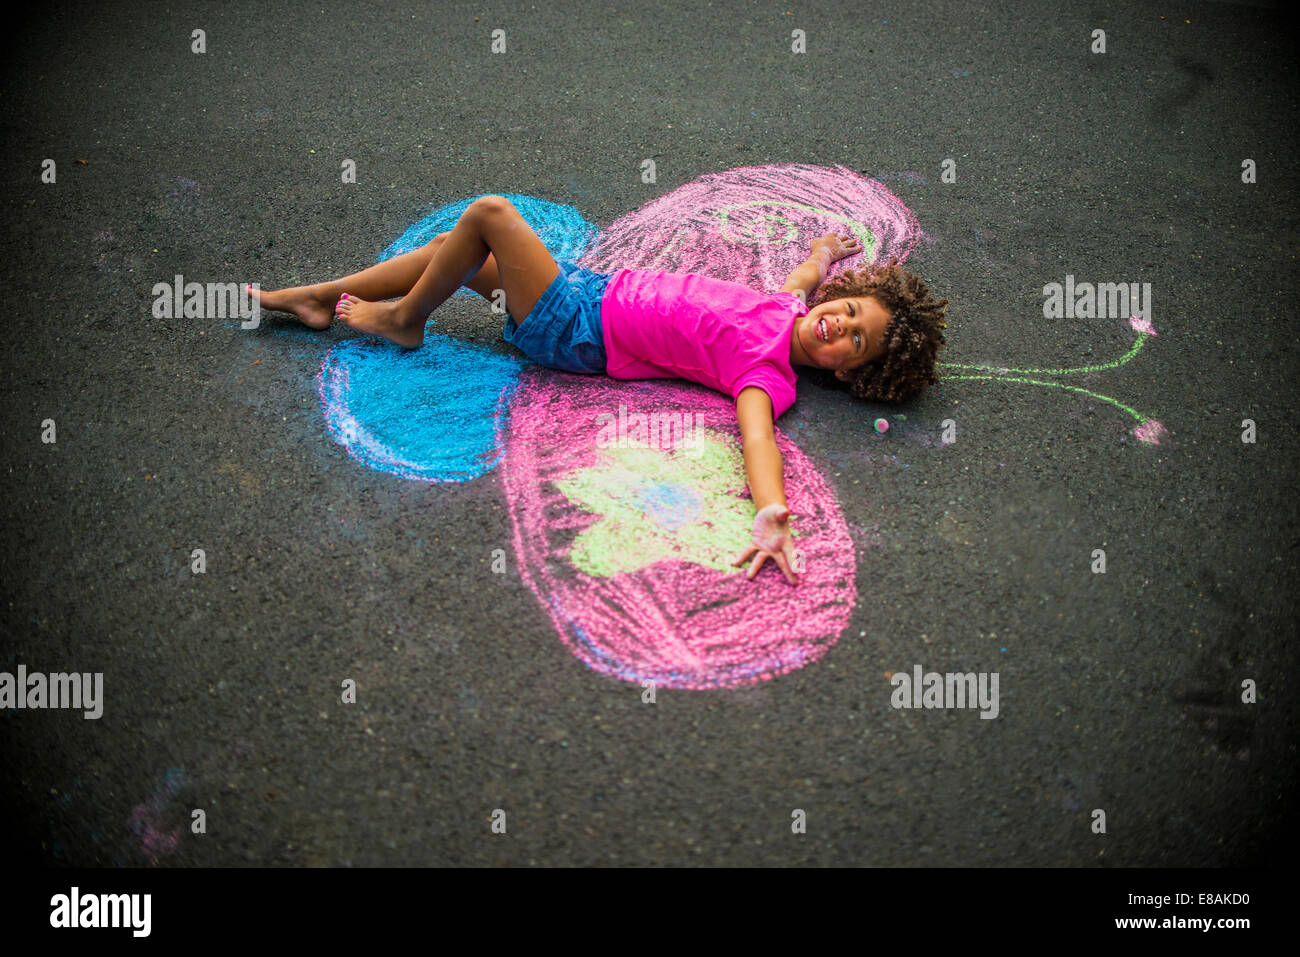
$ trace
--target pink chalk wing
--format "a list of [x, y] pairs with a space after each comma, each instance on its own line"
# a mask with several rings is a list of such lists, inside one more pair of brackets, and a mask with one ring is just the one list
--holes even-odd
[[[748, 544], [753, 508], [742, 479], [729, 492], [690, 486], [692, 473], [677, 467], [680, 447], [663, 450], [661, 459], [638, 453], [631, 468], [602, 442], [602, 427], [623, 406], [626, 413], [697, 415], [710, 440], [727, 439], [739, 461], [739, 435], [728, 399], [703, 387], [657, 382], [611, 383], [609, 380], [555, 374], [535, 368], [524, 373], [514, 400], [502, 468], [522, 579], [536, 595], [565, 644], [591, 669], [630, 682], [693, 690], [747, 685], [786, 673], [821, 658], [845, 629], [856, 599], [854, 546], [833, 494], [813, 464], [778, 429], [777, 442], [785, 461], [787, 502], [795, 515], [796, 546], [803, 553], [803, 571], [799, 586], [790, 586], [770, 562], [753, 582], [739, 569], [713, 568], [685, 558], [689, 549], [677, 547], [738, 500], [749, 510], [743, 539], [717, 542], [719, 549], [733, 556]], [[622, 513], [627, 528], [653, 529], [655, 541], [601, 556], [598, 562], [577, 557], [597, 523], [622, 521], [618, 514], [600, 514], [572, 490], [585, 476], [598, 476], [607, 513]], [[688, 504], [670, 513], [663, 511], [662, 501]], [[615, 534], [603, 542], [630, 541]]]

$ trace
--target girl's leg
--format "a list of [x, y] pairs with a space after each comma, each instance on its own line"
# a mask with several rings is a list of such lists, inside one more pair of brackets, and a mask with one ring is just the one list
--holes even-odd
[[[323, 329], [328, 327], [337, 302], [344, 291], [367, 300], [382, 300], [407, 295], [426, 270], [437, 250], [451, 233], [445, 231], [422, 247], [337, 280], [312, 285], [260, 293], [260, 305], [266, 309], [293, 313], [309, 327]], [[495, 290], [501, 286], [495, 259], [490, 255], [473, 278], [464, 284], [491, 302]]]
[[336, 307], [341, 318], [355, 329], [384, 337], [409, 348], [421, 344], [426, 318], [460, 286], [475, 280], [489, 257], [495, 258], [499, 285], [505, 296], [505, 307], [516, 322], [523, 322], [560, 270], [547, 249], [520, 214], [504, 197], [491, 195], [473, 201], [439, 247], [410, 291], [396, 303], [372, 302], [345, 285], [344, 295]]

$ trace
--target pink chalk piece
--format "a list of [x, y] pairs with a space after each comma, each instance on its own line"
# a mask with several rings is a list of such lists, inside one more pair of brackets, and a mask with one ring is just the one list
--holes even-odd
[[1153, 337], [1157, 335], [1153, 325], [1147, 320], [1139, 316], [1135, 315], [1130, 317], [1129, 321], [1130, 325], [1134, 330], [1148, 335]]
[[[770, 562], [753, 581], [726, 564], [748, 545], [754, 506], [746, 491], [735, 413], [726, 397], [698, 386], [665, 381], [612, 382], [607, 379], [563, 376], [536, 367], [523, 372], [512, 406], [502, 470], [520, 576], [537, 597], [563, 642], [589, 668], [624, 681], [686, 690], [754, 685], [822, 658], [847, 625], [855, 602], [855, 548], [833, 494], [811, 461], [777, 429], [777, 443], [785, 462], [785, 489], [804, 569], [798, 586], [790, 586]], [[617, 412], [620, 423], [641, 416], [692, 415], [698, 444], [669, 441], [660, 447], [614, 447], [611, 421]]]
[[1160, 440], [1167, 435], [1167, 431], [1160, 422], [1153, 419], [1148, 419], [1133, 428], [1132, 432], [1140, 441], [1151, 444], [1160, 444]]
[[887, 420], [883, 418], [878, 418], [874, 424], [875, 431], [878, 433], [883, 433], [889, 430], [889, 424]]
[[738, 168], [700, 177], [626, 215], [601, 232], [596, 244], [581, 258], [580, 264], [606, 273], [622, 267], [694, 273], [753, 285], [763, 291], [776, 291], [794, 269], [807, 259], [811, 241], [828, 233], [851, 233], [858, 238], [864, 251], [832, 265], [827, 277], [892, 257], [905, 261], [920, 236], [919, 224], [909, 209], [883, 184], [840, 166], [824, 167], [801, 163]]

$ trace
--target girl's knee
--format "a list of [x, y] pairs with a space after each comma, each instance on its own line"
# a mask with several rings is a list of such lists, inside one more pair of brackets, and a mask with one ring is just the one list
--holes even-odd
[[473, 210], [477, 215], [487, 217], [517, 214], [517, 210], [504, 196], [496, 195], [487, 195], [476, 198], [470, 205], [466, 212]]

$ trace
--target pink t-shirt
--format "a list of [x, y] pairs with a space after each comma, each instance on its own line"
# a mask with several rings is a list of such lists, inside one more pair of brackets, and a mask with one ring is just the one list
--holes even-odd
[[766, 391], [776, 419], [794, 403], [796, 378], [789, 359], [793, 321], [809, 311], [802, 299], [790, 292], [766, 294], [745, 285], [695, 274], [621, 269], [613, 273], [600, 303], [608, 376], [621, 379], [686, 378], [737, 398], [743, 389], [753, 385]]

